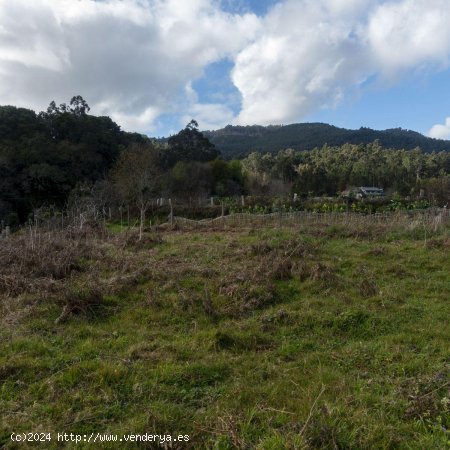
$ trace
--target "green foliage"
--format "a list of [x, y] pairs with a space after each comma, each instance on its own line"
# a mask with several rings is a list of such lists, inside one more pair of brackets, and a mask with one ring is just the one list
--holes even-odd
[[109, 117], [96, 117], [87, 114], [89, 107], [81, 95], [71, 99], [70, 106], [63, 104], [58, 107], [52, 102], [47, 111], [37, 115], [31, 110], [9, 106], [0, 107], [0, 217], [16, 216], [19, 222], [25, 221], [32, 210], [44, 205], [56, 205], [60, 207], [65, 203], [71, 190], [80, 182], [93, 182], [105, 176], [122, 149], [134, 142], [143, 140], [142, 136], [125, 133]]
[[198, 123], [193, 119], [186, 127], [177, 134], [168, 138], [168, 146], [163, 153], [163, 158], [164, 166], [167, 168], [173, 167], [177, 162], [181, 161], [185, 162], [189, 161], [194, 162], [207, 162], [216, 158], [219, 154], [214, 145], [198, 129]]
[[243, 173], [241, 161], [237, 160], [226, 161], [217, 159], [210, 162], [214, 184], [212, 194], [221, 197], [230, 196], [242, 194], [244, 189], [245, 177]]
[[297, 193], [301, 197], [319, 196], [324, 195], [335, 196], [346, 190], [359, 186], [372, 186], [384, 188], [386, 192], [397, 192], [400, 198], [411, 196], [418, 197], [422, 192], [430, 203], [442, 206], [450, 200], [450, 152], [424, 153], [419, 149], [411, 151], [390, 149], [381, 147], [378, 141], [365, 145], [356, 145], [346, 144], [340, 147], [332, 147], [326, 146], [309, 151], [300, 151], [286, 150], [274, 155], [253, 152], [242, 161], [242, 167], [247, 176], [247, 190], [254, 195], [269, 195], [284, 192], [274, 182], [282, 183], [288, 191]]
[[302, 123], [283, 126], [228, 126], [220, 130], [210, 131], [204, 133], [218, 149], [225, 158], [241, 158], [246, 156], [252, 151], [276, 153], [281, 150], [288, 148], [292, 148], [298, 151], [305, 150], [310, 150], [328, 145], [335, 147], [348, 143], [357, 145], [362, 144], [369, 144], [377, 139], [383, 147], [411, 150], [419, 146], [425, 152], [450, 151], [450, 145], [447, 141], [428, 138], [416, 132], [399, 128], [379, 131], [363, 127], [358, 130], [349, 130], [321, 123]]
[[[33, 211], [48, 207], [64, 208], [70, 198], [85, 204], [90, 202], [103, 211], [108, 207], [123, 207], [125, 203], [137, 205], [137, 192], [125, 194], [124, 183], [117, 183], [118, 168], [123, 162], [120, 155], [137, 146], [154, 147], [156, 155], [146, 173], [139, 183], [147, 185], [140, 197], [141, 224], [145, 218], [146, 204], [155, 204], [158, 197], [171, 198], [191, 207], [203, 197], [218, 196], [231, 212], [246, 211], [254, 213], [287, 212], [302, 209], [317, 212], [374, 212], [404, 208], [415, 209], [430, 206], [445, 206], [450, 200], [450, 151], [425, 153], [417, 147], [412, 150], [395, 150], [381, 145], [394, 145], [388, 140], [381, 139], [368, 144], [350, 144], [316, 147], [310, 151], [296, 150], [294, 135], [303, 129], [317, 138], [326, 138], [328, 132], [340, 130], [318, 124], [307, 124], [284, 127], [230, 127], [214, 133], [201, 133], [196, 122], [192, 121], [164, 145], [159, 145], [142, 135], [125, 133], [109, 118], [89, 115], [89, 104], [80, 96], [74, 96], [68, 105], [52, 102], [46, 111], [37, 115], [31, 110], [9, 106], [0, 107], [0, 218], [7, 226], [27, 222]], [[289, 131], [288, 148], [276, 154], [253, 152], [242, 160], [218, 160], [219, 152], [209, 138], [232, 135], [238, 144], [249, 136], [260, 141], [265, 152], [274, 149], [272, 138]], [[353, 201], [352, 192], [359, 186], [383, 187], [394, 202]], [[401, 130], [389, 130], [388, 136], [411, 136], [404, 148], [409, 149], [415, 135]], [[241, 195], [264, 198], [264, 201], [249, 201], [244, 205], [235, 200]], [[128, 182], [138, 173], [139, 165], [127, 165]], [[83, 189], [90, 194], [78, 200], [75, 194]], [[353, 136], [337, 133], [347, 142], [355, 142]], [[348, 194], [346, 200], [333, 200], [344, 191]], [[372, 130], [362, 129], [359, 135], [372, 136]], [[293, 203], [293, 192], [305, 201]], [[436, 149], [445, 148], [437, 141], [433, 140]], [[115, 178], [113, 186], [107, 184], [109, 177]], [[152, 181], [157, 170], [159, 183]], [[327, 199], [310, 199], [319, 196]]]
[[211, 168], [209, 164], [190, 161], [186, 162], [179, 160], [171, 170], [169, 174], [169, 187], [171, 192], [184, 201], [188, 201], [193, 197], [203, 195], [207, 195], [211, 192], [213, 181]]

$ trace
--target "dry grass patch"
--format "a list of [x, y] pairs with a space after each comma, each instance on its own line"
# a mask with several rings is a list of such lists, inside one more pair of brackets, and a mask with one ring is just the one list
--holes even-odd
[[52, 232], [42, 233], [37, 237], [31, 237], [23, 233], [17, 234], [2, 242], [0, 249], [0, 294], [13, 297], [25, 293], [49, 289], [54, 281], [61, 281], [71, 276], [72, 272], [81, 272], [85, 270], [87, 260], [100, 260], [105, 256], [104, 249], [93, 241], [99, 240], [96, 233], [89, 234], [87, 230], [77, 233], [71, 229], [63, 232]]
[[70, 288], [66, 291], [65, 296], [61, 299], [61, 303], [64, 305], [61, 313], [55, 321], [56, 324], [64, 322], [72, 315], [78, 315], [76, 314], [87, 316], [92, 315], [96, 315], [104, 304], [104, 296], [101, 290], [98, 286], [90, 286], [80, 289]]
[[426, 241], [426, 248], [429, 249], [449, 249], [450, 247], [450, 237], [445, 237], [447, 238], [433, 238]]
[[430, 425], [436, 425], [446, 428], [450, 425], [450, 366], [447, 366], [445, 369], [429, 376], [416, 378], [408, 383], [404, 383], [399, 389], [399, 395], [407, 398], [408, 406], [405, 412], [405, 417], [409, 419], [421, 420]]
[[386, 255], [387, 252], [385, 247], [381, 246], [377, 246], [379, 247], [375, 247], [368, 251], [367, 254], [369, 256], [381, 256]]
[[337, 277], [335, 269], [330, 265], [323, 263], [319, 262], [312, 265], [310, 269], [310, 278], [315, 281], [318, 281], [326, 285], [332, 284], [336, 281]]

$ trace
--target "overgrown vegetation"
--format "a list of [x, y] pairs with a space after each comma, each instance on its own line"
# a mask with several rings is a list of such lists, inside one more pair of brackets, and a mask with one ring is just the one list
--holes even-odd
[[[426, 230], [413, 224], [406, 229], [387, 224], [355, 229], [323, 223], [313, 226], [190, 231], [158, 230], [144, 231], [141, 241], [135, 231], [116, 233], [100, 226], [48, 231], [36, 229], [11, 235], [0, 247], [0, 416], [0, 445], [11, 449], [10, 433], [36, 431], [190, 434], [191, 440], [184, 448], [251, 449], [399, 448], [410, 449], [445, 448], [449, 442], [449, 405], [448, 300], [450, 292], [449, 228], [442, 225]], [[57, 448], [55, 442], [46, 444], [46, 448]]]
[[[450, 153], [384, 149], [378, 141], [362, 145], [325, 146], [308, 151], [283, 150], [276, 154], [251, 153], [244, 160], [224, 161], [194, 120], [164, 144], [140, 135], [125, 133], [110, 118], [90, 116], [85, 99], [76, 95], [68, 105], [51, 103], [48, 110], [39, 114], [20, 108], [0, 106], [0, 343], [0, 447], [15, 448], [10, 439], [11, 432], [126, 433], [189, 434], [187, 448], [244, 449], [444, 448], [449, 445], [449, 401], [448, 304], [450, 283], [448, 211], [444, 208], [450, 197]], [[338, 194], [360, 184], [383, 187], [390, 197], [377, 199], [357, 199]], [[61, 444], [45, 442], [45, 448], [56, 448]]]
[[[320, 196], [337, 197], [345, 191], [350, 192], [357, 186], [377, 186], [384, 189], [395, 205], [445, 206], [450, 200], [450, 152], [443, 150], [436, 140], [433, 152], [425, 153], [418, 147], [412, 150], [384, 147], [378, 141], [362, 144], [343, 143], [335, 148], [326, 145], [309, 150], [287, 148], [276, 154], [253, 152], [241, 160], [223, 160], [215, 147], [199, 129], [194, 119], [182, 130], [164, 143], [154, 141], [146, 136], [124, 132], [109, 118], [89, 115], [89, 106], [81, 96], [74, 96], [69, 105], [51, 103], [47, 111], [37, 114], [30, 110], [8, 106], [0, 107], [0, 227], [8, 226], [17, 227], [35, 219], [41, 209], [58, 214], [71, 208], [80, 209], [80, 203], [89, 201], [103, 217], [110, 210], [132, 209], [131, 214], [143, 224], [149, 210], [155, 218], [163, 198], [167, 207], [168, 199], [194, 212], [199, 205], [209, 204], [211, 196], [220, 198], [220, 203], [234, 202], [242, 196], [263, 197], [263, 202], [255, 206], [279, 210], [282, 204], [307, 209], [312, 198]], [[361, 201], [332, 203], [328, 199], [315, 206], [322, 210], [331, 207], [340, 210], [375, 210]], [[302, 200], [302, 205], [291, 205], [295, 196]]]

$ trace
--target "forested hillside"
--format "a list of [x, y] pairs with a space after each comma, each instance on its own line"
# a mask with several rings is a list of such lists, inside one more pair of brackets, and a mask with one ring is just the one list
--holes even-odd
[[74, 97], [69, 105], [63, 104], [58, 107], [52, 102], [47, 110], [38, 114], [31, 110], [12, 106], [0, 106], [0, 216], [10, 222], [22, 222], [33, 207], [38, 207], [43, 204], [62, 206], [76, 184], [83, 181], [92, 182], [104, 177], [121, 151], [133, 142], [141, 142], [147, 140], [143, 136], [124, 132], [108, 117], [98, 117], [87, 114], [89, 107], [81, 97]]
[[253, 151], [261, 151], [274, 153], [289, 148], [296, 150], [311, 150], [317, 147], [321, 147], [326, 144], [330, 146], [340, 146], [347, 143], [356, 144], [369, 144], [377, 139], [382, 147], [411, 150], [419, 146], [424, 152], [441, 151], [450, 151], [450, 141], [428, 138], [416, 132], [399, 128], [378, 131], [363, 127], [358, 130], [351, 130], [320, 123], [302, 123], [283, 126], [228, 126], [219, 130], [203, 132], [216, 146], [225, 158], [243, 157]]
[[[444, 206], [450, 200], [450, 151], [425, 152], [404, 142], [404, 148], [387, 147], [379, 141], [362, 144], [347, 143], [317, 147], [311, 150], [294, 150], [294, 132], [300, 125], [285, 127], [228, 127], [235, 141], [232, 152], [236, 155], [249, 139], [260, 140], [261, 152], [252, 152], [242, 159], [227, 159], [208, 138], [208, 133], [202, 133], [194, 120], [178, 133], [162, 143], [143, 135], [123, 132], [109, 117], [97, 117], [89, 114], [89, 107], [82, 97], [76, 95], [68, 105], [51, 103], [47, 110], [38, 114], [28, 109], [6, 106], [0, 107], [0, 226], [17, 226], [32, 220], [36, 211], [43, 208], [50, 214], [89, 203], [104, 214], [108, 210], [131, 206], [132, 214], [139, 215], [142, 228], [147, 211], [155, 205], [158, 198], [169, 198], [189, 208], [202, 202], [210, 205], [209, 196], [229, 198], [244, 195], [258, 197], [264, 196], [270, 205], [274, 198], [292, 198], [294, 193], [303, 199], [318, 196], [337, 196], [343, 191], [352, 187], [365, 185], [382, 187], [388, 192], [412, 200], [420, 198], [435, 206]], [[291, 131], [292, 141], [285, 141], [283, 150], [273, 153], [277, 137], [283, 136], [283, 130]], [[319, 124], [311, 128], [311, 147], [314, 134], [319, 140], [321, 129], [337, 129]], [[442, 142], [427, 139], [417, 133], [398, 131], [398, 135], [418, 136], [427, 142]], [[365, 138], [375, 137], [373, 130], [368, 130]], [[218, 130], [216, 135], [226, 137], [226, 130]], [[322, 140], [326, 141], [330, 135], [325, 133]]]

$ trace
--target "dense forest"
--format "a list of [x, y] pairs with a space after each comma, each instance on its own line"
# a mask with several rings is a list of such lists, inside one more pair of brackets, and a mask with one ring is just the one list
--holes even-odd
[[63, 104], [58, 107], [52, 102], [47, 110], [38, 114], [31, 110], [9, 106], [0, 107], [0, 217], [7, 222], [23, 222], [31, 210], [45, 204], [63, 207], [72, 189], [81, 181], [93, 183], [106, 176], [119, 154], [133, 143], [142, 142], [146, 139], [139, 135], [122, 132], [119, 126], [108, 117], [97, 117], [87, 114], [89, 107], [81, 97], [74, 97], [69, 105]]
[[246, 157], [251, 151], [259, 151], [276, 153], [287, 148], [292, 148], [296, 150], [309, 150], [326, 145], [333, 146], [341, 146], [347, 143], [354, 144], [370, 144], [377, 139], [382, 147], [409, 150], [419, 147], [425, 152], [440, 151], [450, 151], [450, 141], [432, 139], [413, 131], [398, 128], [379, 131], [363, 127], [358, 130], [351, 130], [320, 123], [302, 123], [283, 126], [228, 126], [220, 130], [204, 132], [205, 134], [218, 149], [225, 158]]
[[[265, 153], [254, 151], [241, 160], [223, 160], [209, 133], [201, 133], [196, 122], [192, 121], [181, 131], [162, 143], [139, 134], [125, 132], [108, 117], [97, 117], [89, 114], [89, 107], [82, 97], [76, 96], [67, 104], [56, 105], [53, 101], [46, 111], [37, 114], [31, 110], [9, 106], [0, 107], [0, 219], [4, 224], [15, 225], [26, 222], [36, 209], [43, 207], [59, 210], [88, 196], [100, 206], [132, 205], [143, 214], [157, 198], [171, 198], [187, 204], [212, 196], [231, 197], [239, 195], [288, 197], [295, 193], [300, 197], [323, 196], [335, 196], [352, 187], [364, 185], [377, 186], [400, 196], [427, 199], [433, 204], [443, 206], [448, 202], [450, 195], [450, 151], [426, 152], [418, 148], [412, 150], [388, 148], [379, 140], [364, 144], [343, 143], [338, 145], [316, 147], [310, 151], [286, 148], [274, 154], [270, 152], [274, 147], [269, 135], [259, 134]], [[290, 127], [273, 127], [282, 130]]]
[[287, 188], [301, 196], [316, 195], [336, 195], [353, 186], [377, 186], [402, 196], [419, 196], [421, 190], [433, 195], [442, 203], [448, 201], [450, 194], [450, 152], [424, 153], [418, 148], [410, 151], [384, 148], [377, 141], [366, 145], [345, 144], [339, 147], [326, 146], [308, 151], [297, 151], [290, 149], [279, 152], [275, 155], [269, 153], [263, 154], [254, 152], [242, 160], [243, 169], [248, 177], [247, 184], [263, 192], [275, 193]]

